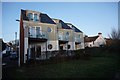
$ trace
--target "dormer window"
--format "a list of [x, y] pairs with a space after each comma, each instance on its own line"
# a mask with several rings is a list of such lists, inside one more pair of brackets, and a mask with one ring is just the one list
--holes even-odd
[[39, 21], [38, 16], [37, 14], [34, 14], [34, 21]]
[[72, 28], [75, 33], [75, 27], [72, 27]]
[[39, 21], [38, 16], [37, 14], [33, 13], [28, 13], [28, 19], [31, 21], [36, 21], [34, 22]]
[[33, 14], [32, 13], [28, 13], [28, 18], [29, 20], [33, 20]]

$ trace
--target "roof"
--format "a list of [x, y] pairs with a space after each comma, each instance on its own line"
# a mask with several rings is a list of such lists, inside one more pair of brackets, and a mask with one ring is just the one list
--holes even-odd
[[[46, 14], [42, 13], [41, 12], [39, 16], [40, 18], [40, 22], [44, 23], [55, 24], [55, 22]], [[21, 13], [23, 17], [23, 20], [29, 21], [29, 20], [26, 14], [26, 10], [21, 10]]]
[[56, 21], [57, 20], [59, 21], [56, 23], [61, 23], [63, 29], [73, 29], [71, 27], [67, 25], [68, 24], [59, 19], [53, 18], [52, 19]]
[[83, 32], [80, 30], [72, 24], [70, 23], [65, 23], [72, 26], [73, 29], [74, 27], [74, 31], [77, 32]]
[[26, 10], [22, 10], [21, 8], [21, 14], [23, 18], [23, 20], [29, 21], [27, 20], [29, 20], [27, 16], [26, 15]]
[[78, 29], [78, 28], [73, 25], [71, 26], [75, 28], [75, 32], [82, 32], [82, 31]]
[[44, 23], [55, 24], [55, 22], [46, 14], [41, 13], [40, 16], [41, 18], [41, 22]]
[[91, 42], [96, 40], [99, 36], [95, 36], [91, 37], [85, 37], [85, 42]]
[[58, 22], [61, 23], [63, 29], [71, 29], [68, 25], [61, 20]]

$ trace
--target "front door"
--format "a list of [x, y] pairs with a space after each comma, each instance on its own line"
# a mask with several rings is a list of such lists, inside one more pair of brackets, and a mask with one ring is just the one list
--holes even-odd
[[63, 53], [63, 46], [64, 45], [60, 46], [60, 55], [64, 54]]
[[35, 59], [35, 46], [31, 48], [31, 58], [34, 59]]
[[36, 57], [39, 58], [40, 58], [41, 54], [41, 46], [37, 46], [36, 51]]

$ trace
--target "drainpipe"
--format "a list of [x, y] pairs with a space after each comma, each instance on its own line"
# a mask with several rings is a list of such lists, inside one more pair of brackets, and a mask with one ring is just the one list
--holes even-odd
[[68, 54], [68, 41], [67, 44], [67, 48], [66, 46], [67, 50], [67, 56]]
[[47, 55], [47, 41], [46, 44], [46, 60], [48, 56]]

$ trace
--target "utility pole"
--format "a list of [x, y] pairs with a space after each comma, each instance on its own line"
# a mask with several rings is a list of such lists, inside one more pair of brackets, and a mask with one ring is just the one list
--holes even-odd
[[15, 50], [17, 53], [17, 32], [15, 32]]
[[17, 39], [17, 32], [15, 32], [15, 46], [17, 43], [16, 44]]
[[118, 34], [120, 40], [120, 14], [119, 16], [120, 12], [120, 0], [118, 3]]

